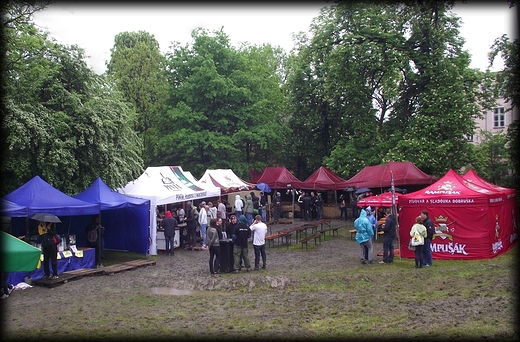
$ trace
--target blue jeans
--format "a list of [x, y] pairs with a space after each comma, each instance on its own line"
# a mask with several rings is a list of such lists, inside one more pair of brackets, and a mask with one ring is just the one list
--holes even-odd
[[345, 207], [340, 207], [340, 220], [344, 219], [345, 221], [347, 218], [347, 208]]
[[174, 255], [174, 244], [175, 236], [171, 237], [165, 237], [165, 253], [168, 254]]
[[431, 239], [427, 238], [424, 239], [424, 244], [422, 256], [422, 264], [424, 265], [428, 265], [432, 266], [432, 258], [431, 243]]
[[320, 220], [322, 219], [322, 208], [323, 207], [319, 206], [317, 208], [317, 218], [315, 219]]
[[265, 224], [266, 220], [266, 207], [264, 206], [262, 206], [260, 210], [261, 215], [262, 219], [262, 223], [263, 221]]
[[200, 227], [200, 232], [202, 240], [202, 245], [206, 246], [206, 236], [207, 224], [201, 224]]
[[266, 259], [265, 244], [263, 245], [253, 245], [254, 249], [255, 258], [254, 265], [255, 269], [259, 268], [260, 260], [260, 256], [262, 259], [262, 264], [264, 268], [266, 265]]
[[387, 263], [393, 262], [394, 256], [394, 238], [388, 238], [384, 237], [383, 244], [383, 260], [386, 264]]
[[247, 220], [248, 226], [252, 226], [251, 225], [253, 221], [253, 214], [251, 213], [246, 213], [245, 216]]
[[211, 246], [210, 249], [210, 255], [209, 264], [210, 272], [211, 274], [216, 273], [219, 271], [220, 265], [220, 246]]

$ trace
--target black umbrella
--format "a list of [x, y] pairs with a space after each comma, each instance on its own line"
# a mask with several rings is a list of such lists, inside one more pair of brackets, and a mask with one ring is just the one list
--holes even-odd
[[44, 222], [61, 223], [61, 220], [55, 215], [47, 213], [37, 213], [30, 217], [30, 218], [35, 220]]
[[[394, 188], [395, 192], [400, 192], [402, 193], [406, 191], [405, 189], [401, 189], [401, 188], [396, 187]], [[391, 188], [389, 188], [385, 191], [388, 192], [392, 191], [391, 190]]]
[[359, 194], [367, 192], [370, 192], [371, 191], [370, 188], [364, 187], [362, 188], [360, 188], [355, 191], [355, 194], [359, 195]]

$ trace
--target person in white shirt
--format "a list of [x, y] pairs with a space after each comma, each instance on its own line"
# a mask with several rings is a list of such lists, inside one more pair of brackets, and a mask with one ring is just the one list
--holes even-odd
[[262, 257], [262, 264], [263, 262], [262, 268], [266, 270], [266, 261], [265, 242], [265, 238], [267, 234], [267, 226], [262, 220], [261, 215], [256, 215], [255, 219], [250, 227], [251, 231], [253, 235], [253, 242], [255, 258], [255, 263], [254, 270], [258, 270], [259, 266], [260, 256]]
[[235, 215], [237, 218], [241, 216], [243, 214], [243, 210], [244, 202], [241, 200], [240, 195], [236, 195], [235, 198]]
[[199, 205], [200, 209], [198, 218], [200, 233], [202, 240], [202, 248], [206, 250], [206, 232], [208, 224], [208, 220], [207, 213], [205, 208], [206, 204], [203, 200]]

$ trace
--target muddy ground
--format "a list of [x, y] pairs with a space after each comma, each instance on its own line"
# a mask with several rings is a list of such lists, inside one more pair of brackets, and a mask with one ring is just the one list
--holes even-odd
[[[373, 328], [360, 328], [364, 336], [377, 336], [382, 328], [389, 329], [386, 337], [415, 334], [407, 329], [409, 316], [418, 317], [420, 332], [434, 336], [449, 322], [450, 326], [464, 325], [470, 319], [495, 320], [497, 311], [490, 312], [489, 308], [501, 307], [500, 312], [508, 314], [502, 320], [504, 335], [511, 336], [516, 317], [509, 314], [515, 310], [517, 302], [514, 296], [484, 296], [475, 300], [446, 298], [435, 298], [435, 313], [425, 313], [429, 307], [414, 306], [398, 297], [388, 295], [391, 287], [400, 288], [399, 279], [392, 279], [391, 266], [400, 271], [413, 272], [413, 259], [396, 260], [395, 265], [378, 264], [382, 250], [382, 238], [374, 244], [374, 265], [359, 265], [359, 247], [350, 237], [351, 221], [334, 220], [332, 225], [341, 227], [339, 237], [327, 237], [317, 249], [312, 241], [307, 252], [298, 245], [288, 250], [284, 247], [267, 248], [267, 269], [245, 273], [210, 275], [208, 265], [209, 251], [176, 250], [174, 257], [165, 256], [160, 252], [155, 265], [115, 274], [84, 277], [53, 288], [36, 286], [30, 289], [15, 291], [10, 298], [2, 301], [2, 322], [5, 336], [12, 339], [86, 338], [85, 330], [106, 338], [160, 336], [208, 337], [233, 338], [252, 335], [260, 339], [315, 338], [336, 331], [335, 337], [358, 336], [354, 327], [342, 327], [341, 317], [350, 313], [356, 318], [372, 305], [383, 322], [388, 311], [396, 316], [396, 328], [375, 322]], [[367, 283], [367, 294], [342, 291], [318, 291], [323, 282], [333, 285]], [[499, 289], [482, 289], [483, 293], [518, 291], [511, 274], [493, 285]], [[431, 269], [421, 273], [410, 274], [416, 281], [427, 284]], [[197, 302], [183, 300], [185, 294], [201, 294]], [[251, 330], [249, 323], [237, 324], [243, 320], [255, 322], [260, 328]], [[368, 267], [384, 268], [375, 277]], [[339, 327], [324, 322], [336, 316]], [[302, 288], [307, 292], [308, 299], [301, 302]], [[276, 225], [272, 231], [284, 229], [290, 225]], [[248, 253], [253, 266], [254, 254], [251, 247]], [[456, 293], [456, 286], [445, 284]], [[391, 279], [392, 284], [385, 284], [385, 278]], [[374, 292], [373, 287], [384, 290]], [[340, 279], [333, 278], [340, 273]], [[294, 224], [302, 223], [297, 219]]]

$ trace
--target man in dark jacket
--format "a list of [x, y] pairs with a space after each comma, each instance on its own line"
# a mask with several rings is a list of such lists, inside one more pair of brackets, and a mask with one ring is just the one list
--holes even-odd
[[165, 244], [165, 254], [167, 255], [174, 256], [174, 247], [175, 235], [176, 227], [178, 226], [176, 218], [175, 219], [170, 211], [166, 211], [165, 217], [161, 222], [161, 226], [164, 230]]
[[249, 258], [248, 253], [248, 240], [251, 236], [251, 231], [247, 224], [247, 220], [243, 214], [238, 219], [238, 224], [234, 228], [234, 232], [232, 237], [234, 245], [234, 272], [237, 273], [240, 269], [240, 265], [241, 257], [244, 261], [244, 266], [249, 273], [251, 267]]
[[186, 249], [192, 249], [196, 243], [197, 241], [196, 232], [197, 222], [197, 218], [195, 217], [194, 208], [192, 204], [192, 201], [188, 201], [186, 205], [186, 222], [187, 226], [186, 226], [188, 234], [188, 244], [186, 245]]
[[392, 263], [394, 258], [394, 241], [396, 237], [396, 232], [397, 222], [396, 215], [392, 212], [390, 208], [386, 208], [386, 219], [382, 228], [384, 232], [383, 245], [383, 260], [379, 263]]
[[423, 251], [422, 264], [428, 267], [432, 266], [432, 258], [431, 243], [433, 236], [435, 232], [435, 228], [433, 223], [429, 217], [427, 210], [422, 210], [420, 215], [423, 220], [423, 224], [426, 228], [427, 234], [426, 238], [424, 240], [424, 246]]
[[302, 200], [303, 202], [303, 209], [304, 213], [303, 217], [305, 221], [309, 221], [312, 217], [311, 207], [312, 203], [312, 199], [310, 195], [306, 192], [305, 192]]

